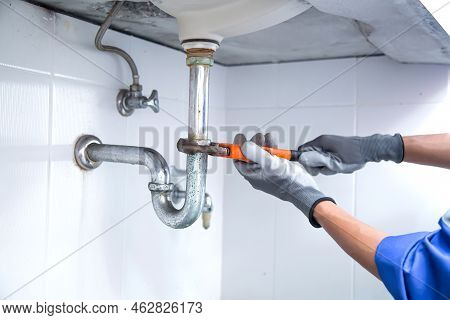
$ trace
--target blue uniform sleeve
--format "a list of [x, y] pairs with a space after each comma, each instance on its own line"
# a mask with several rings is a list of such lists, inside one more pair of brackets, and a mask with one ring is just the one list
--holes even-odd
[[440, 229], [434, 232], [423, 232], [385, 238], [379, 245], [375, 256], [375, 260], [380, 277], [385, 286], [395, 299], [450, 299], [450, 210], [439, 220]]

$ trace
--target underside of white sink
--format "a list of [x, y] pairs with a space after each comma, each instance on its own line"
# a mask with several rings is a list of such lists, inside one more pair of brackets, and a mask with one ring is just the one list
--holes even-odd
[[[130, 0], [125, 3], [112, 24], [113, 29], [180, 50], [186, 49], [186, 44], [182, 47], [179, 40], [203, 39], [218, 43], [224, 39], [215, 55], [215, 61], [220, 64], [230, 66], [234, 65], [287, 62], [309, 60], [372, 56], [384, 54], [402, 63], [419, 63], [450, 64], [450, 37], [434, 18], [435, 10], [433, 14], [426, 9], [419, 0], [397, 0], [393, 1], [367, 0], [306, 0], [150, 0]], [[112, 7], [114, 1], [108, 0], [26, 0], [94, 23], [101, 24]], [[450, 9], [450, 5], [438, 12], [442, 15]]]
[[181, 42], [194, 39], [199, 39], [212, 40], [219, 43], [226, 37], [230, 37], [244, 34], [260, 30], [283, 22], [309, 9], [312, 5], [300, 0], [193, 0], [155, 0], [154, 4], [177, 19], [179, 30], [179, 37]]

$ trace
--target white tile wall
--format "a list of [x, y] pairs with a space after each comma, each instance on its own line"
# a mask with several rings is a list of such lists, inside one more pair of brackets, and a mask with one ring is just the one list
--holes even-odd
[[[157, 218], [149, 202], [148, 177], [136, 168], [124, 165], [104, 164], [93, 172], [83, 172], [72, 162], [73, 142], [82, 134], [95, 134], [106, 143], [155, 146], [171, 164], [184, 164], [175, 150], [176, 139], [185, 131], [177, 129], [187, 121], [188, 70], [182, 53], [111, 31], [106, 32], [105, 42], [125, 49], [135, 58], [140, 71], [146, 94], [156, 87], [160, 93], [162, 111], [158, 114], [143, 109], [128, 119], [121, 117], [116, 110], [115, 99], [118, 89], [128, 86], [131, 79], [129, 68], [119, 57], [95, 50], [93, 42], [98, 27], [18, 1], [2, 1], [0, 5], [0, 39], [10, 44], [0, 51], [0, 150], [12, 157], [2, 157], [0, 169], [1, 218], [0, 239], [4, 245], [0, 246], [0, 296], [4, 297], [49, 267], [45, 274], [14, 294], [11, 298], [97, 299], [144, 298], [174, 299], [219, 298], [221, 281], [222, 211], [223, 169], [216, 164], [209, 177], [207, 191], [212, 195], [215, 207], [211, 230], [205, 231], [199, 222], [189, 229], [175, 231], [164, 226]], [[211, 87], [211, 125], [224, 125], [224, 94], [226, 70], [220, 66], [214, 66]], [[151, 130], [142, 141], [138, 132], [146, 132], [146, 128], [157, 129], [158, 137], [152, 137]], [[92, 242], [100, 234], [122, 220], [126, 220]], [[145, 203], [149, 205], [129, 217], [127, 216]]]
[[14, 67], [27, 69], [48, 74], [51, 69], [52, 61], [52, 36], [54, 29], [54, 14], [46, 10], [38, 9], [20, 1], [8, 1], [2, 0], [0, 3], [0, 26], [2, 43], [7, 44], [2, 52], [2, 59], [1, 64], [6, 64]]
[[288, 107], [295, 104], [301, 106], [311, 106], [324, 105], [328, 106], [345, 105], [353, 105], [355, 101], [355, 89], [353, 85], [355, 82], [355, 67], [356, 59], [349, 59], [314, 61], [306, 63], [302, 62], [281, 64], [278, 67], [277, 87], [278, 99], [280, 107]]
[[[97, 51], [93, 45], [96, 26], [44, 10], [20, 1], [0, 0], [0, 39], [8, 45], [0, 53], [0, 150], [10, 156], [0, 158], [0, 193], [3, 199], [0, 203], [0, 261], [0, 294], [3, 298], [46, 269], [51, 269], [10, 298], [180, 299], [215, 298], [238, 299], [384, 299], [389, 297], [381, 283], [349, 259], [322, 230], [314, 230], [293, 206], [254, 190], [235, 171], [230, 160], [211, 159], [207, 188], [214, 201], [212, 228], [204, 232], [199, 221], [190, 229], [174, 231], [161, 224], [151, 206], [145, 172], [136, 167], [107, 164], [92, 172], [81, 172], [72, 161], [73, 143], [80, 134], [96, 134], [106, 143], [140, 145], [157, 148], [173, 166], [183, 167], [185, 158], [175, 151], [175, 141], [186, 133], [188, 88], [188, 73], [182, 53], [111, 31], [105, 36], [105, 42], [122, 47], [130, 52], [139, 67], [145, 92], [159, 89], [162, 111], [157, 115], [145, 109], [126, 119], [117, 114], [115, 104], [116, 90], [128, 86], [131, 71], [119, 57]], [[321, 134], [365, 135], [377, 132], [412, 134], [449, 131], [449, 69], [444, 66], [400, 65], [384, 57], [362, 60], [350, 59], [224, 68], [214, 65], [211, 78], [211, 140], [230, 141], [240, 130], [250, 136], [257, 131], [277, 131], [283, 147], [294, 147]], [[357, 174], [317, 178], [321, 189], [360, 219], [393, 234], [435, 228], [437, 219], [449, 205], [448, 173], [438, 169], [384, 163], [368, 166]], [[90, 244], [86, 243], [122, 219], [126, 220]], [[69, 255], [85, 244], [84, 249]]]
[[[310, 128], [306, 140], [327, 133], [345, 135], [367, 135], [377, 133], [428, 134], [450, 131], [449, 67], [445, 66], [421, 65], [400, 65], [384, 56], [362, 60], [351, 59], [293, 63], [267, 66], [231, 67], [227, 75], [226, 105], [232, 109], [227, 112], [228, 124], [236, 125], [250, 137], [256, 129], [246, 130], [245, 125], [253, 125], [265, 132], [282, 128], [285, 147], [297, 147], [302, 141], [302, 130], [290, 131], [290, 125]], [[223, 298], [268, 299], [322, 299], [385, 299], [390, 297], [382, 284], [344, 254], [323, 231], [312, 229], [302, 214], [292, 206], [254, 190], [234, 171], [225, 181], [225, 215], [224, 219]], [[317, 180], [324, 193], [333, 196], [339, 204], [365, 222], [393, 234], [436, 229], [438, 219], [450, 205], [449, 172], [441, 169], [402, 164], [383, 163], [370, 165], [356, 174], [329, 177], [319, 176]], [[316, 92], [295, 108], [289, 109], [293, 102], [301, 100], [310, 92]]]
[[385, 104], [412, 104], [435, 103], [443, 101], [447, 96], [448, 84], [448, 69], [446, 66], [434, 65], [421, 65], [401, 64], [385, 57], [375, 57], [359, 61], [357, 68], [357, 101], [359, 105], [364, 104], [366, 105], [377, 106]]

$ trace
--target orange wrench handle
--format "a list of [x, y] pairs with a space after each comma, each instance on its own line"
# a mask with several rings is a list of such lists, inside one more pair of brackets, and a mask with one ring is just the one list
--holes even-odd
[[[246, 158], [243, 154], [241, 150], [239, 145], [222, 143], [219, 143], [219, 146], [222, 147], [226, 148], [229, 150], [229, 154], [223, 157], [228, 158], [245, 162], [252, 162]], [[295, 151], [267, 147], [263, 147], [264, 150], [275, 156], [288, 160], [295, 160], [297, 159], [293, 159], [293, 152]], [[296, 150], [295, 153], [297, 152]]]

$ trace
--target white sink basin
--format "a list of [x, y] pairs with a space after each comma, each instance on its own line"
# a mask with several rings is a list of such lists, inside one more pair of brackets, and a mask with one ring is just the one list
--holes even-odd
[[312, 6], [301, 0], [153, 0], [152, 3], [164, 11], [177, 18], [179, 30], [179, 37], [182, 42], [188, 40], [199, 39], [212, 40], [219, 43], [226, 37], [236, 36], [252, 32], [272, 26], [287, 20], [303, 12]]

